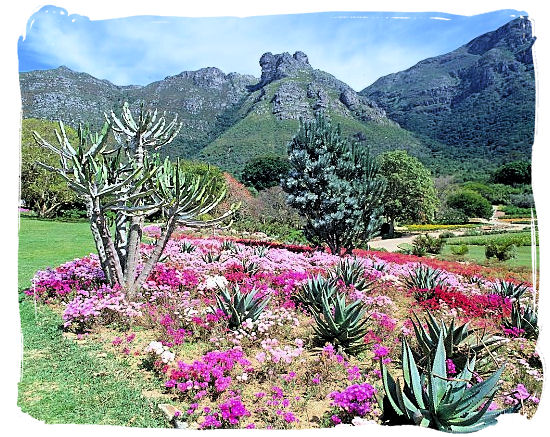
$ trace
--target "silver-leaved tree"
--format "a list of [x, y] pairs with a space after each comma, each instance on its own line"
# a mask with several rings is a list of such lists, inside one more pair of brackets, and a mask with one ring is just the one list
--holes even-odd
[[[215, 192], [213, 181], [184, 173], [179, 161], [173, 163], [167, 158], [163, 161], [153, 152], [173, 141], [181, 128], [176, 117], [168, 124], [164, 115], [158, 118], [157, 111], [145, 110], [142, 103], [137, 119], [133, 116], [126, 102], [118, 118], [113, 111], [109, 116], [105, 114], [106, 121], [99, 133], [92, 134], [87, 127], [80, 126], [78, 130], [78, 144], [73, 146], [68, 140], [63, 123], [59, 122], [60, 132], [55, 131], [59, 146], [53, 146], [33, 131], [37, 143], [56, 153], [60, 159], [59, 168], [40, 163], [42, 167], [59, 174], [86, 204], [88, 218], [102, 268], [110, 285], [120, 285], [131, 299], [152, 271], [177, 225], [196, 227], [214, 226], [227, 219], [236, 209], [235, 205], [219, 217], [209, 220], [198, 220], [199, 216], [210, 212], [225, 196], [225, 190]], [[161, 210], [166, 221], [161, 226], [162, 232], [152, 251], [142, 263], [142, 269], [138, 271], [141, 259], [140, 246], [145, 218]], [[113, 233], [109, 225], [109, 215], [115, 217]], [[113, 135], [114, 141], [108, 139], [110, 131]]]

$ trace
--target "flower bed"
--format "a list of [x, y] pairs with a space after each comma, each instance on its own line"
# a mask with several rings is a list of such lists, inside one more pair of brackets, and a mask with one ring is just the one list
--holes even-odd
[[[535, 341], [523, 338], [521, 330], [503, 329], [502, 319], [509, 316], [512, 302], [493, 293], [494, 272], [482, 267], [389, 253], [355, 250], [356, 262], [362, 266], [362, 281], [350, 283], [341, 278], [332, 284], [348, 305], [359, 300], [365, 312], [365, 328], [361, 341], [365, 347], [358, 353], [349, 353], [332, 343], [319, 344], [312, 310], [298, 297], [302, 288], [310, 278], [329, 278], [343, 258], [306, 247], [271, 243], [195, 237], [181, 234], [167, 244], [162, 258], [136, 297], [130, 301], [122, 289], [107, 286], [96, 255], [68, 262], [56, 268], [37, 272], [27, 293], [39, 301], [62, 309], [65, 329], [88, 334], [87, 338], [133, 362], [141, 372], [155, 372], [164, 381], [161, 387], [177, 410], [175, 419], [186, 421], [193, 428], [303, 428], [383, 421], [383, 412], [376, 398], [382, 394], [380, 363], [391, 366], [400, 361], [401, 339], [407, 338], [414, 343], [414, 332], [410, 319], [413, 311], [420, 314], [428, 308], [437, 319], [467, 321], [493, 335], [506, 336], [506, 345], [498, 349], [495, 362], [506, 362], [503, 395], [493, 400], [500, 407], [521, 399], [525, 414], [533, 414], [540, 392], [541, 368], [534, 349]], [[257, 318], [243, 320], [240, 326], [230, 326], [230, 316], [219, 308], [220, 287], [233, 290], [237, 286], [241, 294], [255, 293], [254, 299], [268, 302]], [[420, 264], [439, 269], [445, 285], [429, 290], [430, 297], [417, 300], [418, 291], [405, 284]], [[143, 244], [140, 250], [145, 257], [151, 250], [151, 245]], [[154, 239], [155, 228], [147, 228], [148, 235]], [[489, 371], [494, 363], [486, 362]]]

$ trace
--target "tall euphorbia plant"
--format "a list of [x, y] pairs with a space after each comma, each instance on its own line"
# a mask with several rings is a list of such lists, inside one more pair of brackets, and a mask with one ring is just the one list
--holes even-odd
[[[235, 206], [219, 217], [206, 221], [197, 220], [198, 217], [211, 211], [225, 197], [225, 190], [215, 193], [211, 180], [186, 174], [179, 165], [179, 161], [174, 164], [166, 158], [163, 162], [151, 152], [173, 141], [182, 126], [177, 123], [177, 116], [167, 125], [164, 115], [157, 119], [157, 111], [145, 110], [141, 104], [137, 121], [132, 115], [126, 102], [120, 119], [112, 112], [99, 134], [90, 134], [87, 128], [80, 127], [78, 131], [79, 144], [74, 147], [68, 141], [63, 124], [60, 120], [60, 133], [55, 132], [60, 146], [54, 147], [34, 132], [36, 142], [60, 156], [60, 167], [54, 167], [39, 163], [43, 167], [60, 175], [85, 203], [92, 233], [105, 276], [111, 285], [119, 284], [131, 298], [153, 269], [177, 224], [197, 227], [212, 226], [221, 222], [234, 212]], [[162, 227], [162, 233], [138, 276], [137, 269], [140, 260], [139, 249], [145, 218], [159, 210], [163, 211], [166, 221]], [[115, 213], [114, 237], [109, 227], [107, 217], [108, 212]], [[115, 144], [108, 145], [108, 133], [112, 130], [116, 140]]]

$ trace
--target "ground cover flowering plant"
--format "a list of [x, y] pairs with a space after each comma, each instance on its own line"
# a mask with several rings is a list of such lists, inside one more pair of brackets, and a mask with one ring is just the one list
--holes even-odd
[[[107, 286], [96, 255], [70, 261], [58, 267], [37, 272], [26, 294], [38, 302], [52, 306], [62, 314], [65, 329], [95, 340], [103, 347], [113, 349], [126, 359], [139, 364], [140, 372], [155, 372], [164, 381], [159, 387], [178, 411], [178, 419], [197, 429], [230, 428], [304, 428], [362, 424], [368, 421], [386, 423], [391, 415], [385, 397], [381, 368], [401, 366], [401, 343], [405, 338], [417, 354], [415, 330], [410, 318], [426, 311], [447, 324], [468, 322], [472, 328], [483, 330], [483, 335], [501, 339], [499, 348], [485, 359], [478, 362], [470, 384], [476, 384], [499, 366], [504, 366], [499, 390], [487, 407], [496, 410], [519, 404], [521, 413], [531, 416], [535, 412], [541, 392], [542, 366], [535, 349], [536, 338], [525, 338], [524, 329], [506, 324], [516, 299], [494, 294], [496, 278], [506, 278], [519, 284], [524, 278], [510, 277], [510, 273], [468, 265], [379, 252], [355, 251], [353, 258], [336, 256], [314, 248], [211, 237], [197, 237], [180, 229], [167, 244], [161, 259], [133, 299], [128, 299], [123, 289]], [[316, 325], [320, 320], [330, 328], [331, 321], [345, 320], [339, 326], [347, 329], [358, 315], [363, 316], [360, 341], [365, 347], [347, 350], [345, 341], [319, 343]], [[408, 286], [407, 280], [421, 265], [437, 269], [440, 282], [436, 286], [421, 290]], [[316, 307], [298, 298], [310, 278], [325, 278], [319, 297], [320, 313], [313, 314]], [[268, 303], [236, 327], [230, 324], [232, 311], [241, 312], [257, 300]], [[220, 306], [216, 297], [223, 290], [238, 290], [244, 297], [253, 292], [254, 298]], [[351, 266], [358, 279], [353, 282], [334, 274]], [[450, 378], [461, 370], [451, 358], [444, 362]], [[529, 305], [532, 289], [527, 285], [520, 304]], [[145, 241], [141, 246], [142, 259], [146, 259], [153, 247]], [[156, 227], [147, 227], [144, 232], [151, 240], [157, 237]], [[338, 313], [347, 309], [350, 322]], [[346, 302], [335, 306], [335, 295]], [[113, 336], [105, 342], [106, 333]]]

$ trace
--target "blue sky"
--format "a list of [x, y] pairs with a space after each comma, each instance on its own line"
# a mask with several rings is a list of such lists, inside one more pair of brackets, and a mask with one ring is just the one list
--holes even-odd
[[361, 90], [381, 76], [408, 68], [423, 59], [452, 51], [479, 35], [495, 29], [518, 16], [527, 14], [523, 11], [503, 10], [472, 16], [453, 15], [435, 12], [412, 13], [388, 12], [330, 12], [306, 14], [261, 16], [242, 18], [225, 17], [201, 18], [143, 16], [93, 21], [84, 16], [73, 14], [69, 15], [65, 9], [46, 5], [28, 19], [25, 38], [21, 37], [18, 44], [19, 71], [54, 68], [64, 65], [76, 71], [82, 71], [120, 85], [138, 84], [143, 85], [183, 71], [215, 66], [227, 73], [232, 71], [260, 76], [259, 57], [268, 50], [273, 53], [305, 51], [313, 67], [327, 71], [357, 90]]

